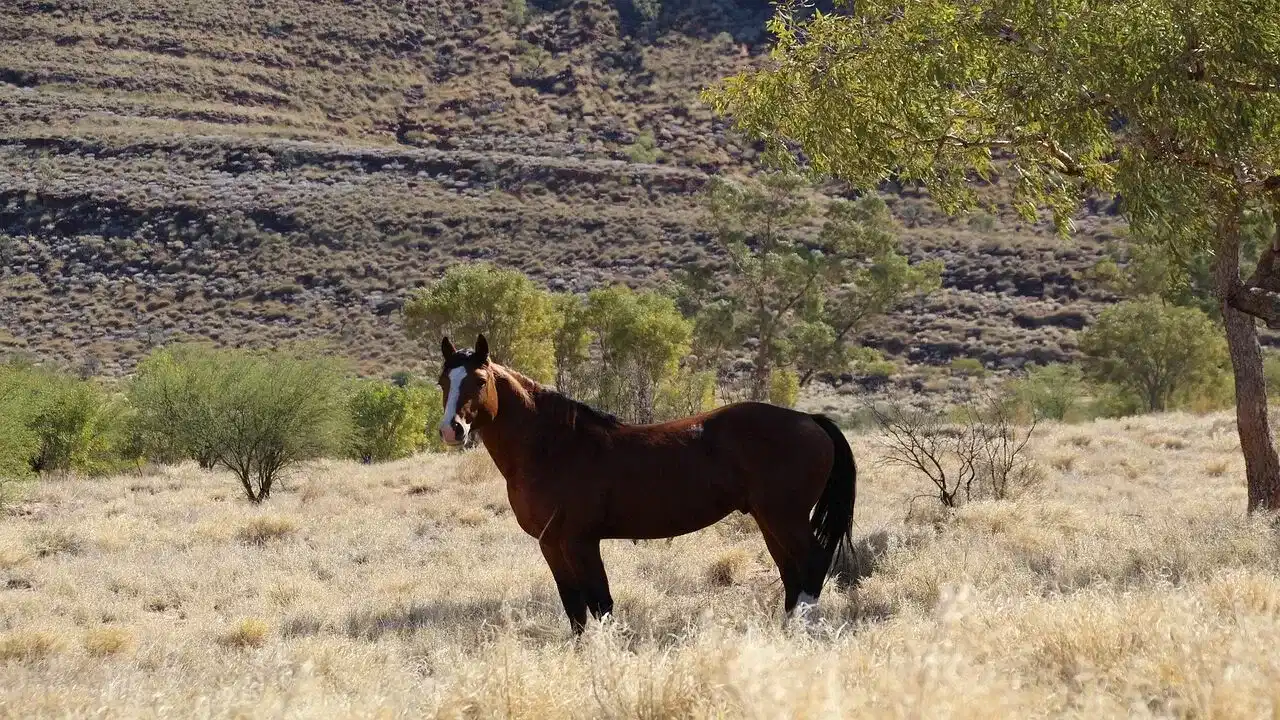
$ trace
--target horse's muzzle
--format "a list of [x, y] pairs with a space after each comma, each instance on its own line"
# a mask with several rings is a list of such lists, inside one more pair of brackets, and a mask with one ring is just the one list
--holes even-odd
[[468, 429], [455, 419], [446, 425], [443, 425], [439, 428], [441, 439], [446, 446], [453, 447], [459, 447], [464, 446], [468, 438]]

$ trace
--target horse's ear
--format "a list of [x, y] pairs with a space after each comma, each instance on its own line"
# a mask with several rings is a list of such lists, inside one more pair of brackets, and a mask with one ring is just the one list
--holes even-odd
[[477, 364], [482, 364], [488, 361], [489, 350], [486, 338], [483, 334], [479, 334], [474, 349], [477, 359]]
[[446, 360], [450, 359], [456, 352], [456, 348], [450, 339], [446, 336], [443, 336], [441, 343], [441, 351], [444, 358]]

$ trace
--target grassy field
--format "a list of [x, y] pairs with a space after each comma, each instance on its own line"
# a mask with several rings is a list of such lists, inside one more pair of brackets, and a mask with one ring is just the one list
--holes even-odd
[[1175, 415], [1044, 428], [1033, 445], [1046, 479], [1032, 494], [1015, 501], [973, 503], [947, 518], [936, 513], [921, 481], [877, 465], [874, 436], [853, 438], [861, 470], [855, 532], [868, 576], [852, 591], [829, 583], [816, 621], [783, 628], [776, 574], [750, 519], [739, 515], [673, 542], [605, 543], [605, 558], [617, 601], [616, 620], [573, 642], [536, 542], [519, 531], [507, 505], [503, 483], [482, 450], [373, 467], [331, 462], [301, 471], [264, 507], [248, 506], [229, 477], [182, 467], [93, 481], [45, 480], [0, 523], [0, 717], [163, 717], [900, 717], [904, 718], [1099, 717], [1260, 718], [1280, 715], [1280, 547], [1274, 529], [1245, 519], [1242, 464], [1231, 417]]

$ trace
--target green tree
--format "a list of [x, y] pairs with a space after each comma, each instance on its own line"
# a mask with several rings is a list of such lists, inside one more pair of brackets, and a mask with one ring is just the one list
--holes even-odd
[[[748, 397], [759, 401], [769, 398], [773, 370], [793, 366], [801, 385], [809, 383], [818, 371], [842, 371], [849, 365], [848, 342], [870, 318], [891, 310], [908, 297], [929, 292], [940, 285], [941, 263], [932, 262], [910, 265], [902, 254], [888, 209], [878, 197], [866, 196], [855, 202], [833, 201], [818, 209], [809, 198], [813, 187], [799, 174], [767, 173], [761, 181], [739, 183], [716, 178], [709, 185], [708, 202], [719, 240], [730, 258], [731, 275], [726, 303], [702, 305], [714, 314], [697, 325], [715, 338], [701, 343], [716, 348], [750, 337], [755, 343]], [[822, 222], [816, 234], [810, 226], [818, 218]]]
[[213, 426], [218, 387], [234, 356], [203, 344], [182, 344], [155, 350], [140, 362], [128, 389], [129, 401], [137, 411], [135, 426], [144, 452], [150, 459], [164, 463], [172, 463], [187, 459], [193, 460], [203, 469], [212, 469], [216, 464], [216, 435], [209, 430]]
[[554, 376], [555, 360], [554, 339], [560, 320], [549, 293], [518, 271], [500, 269], [488, 263], [457, 264], [449, 268], [439, 280], [415, 292], [407, 301], [403, 310], [406, 331], [410, 337], [437, 345], [441, 336], [474, 337], [483, 332], [498, 355], [494, 358], [542, 382], [551, 382]]
[[353, 458], [365, 463], [390, 461], [411, 456], [420, 449], [430, 446], [435, 438], [435, 425], [424, 420], [440, 405], [439, 389], [435, 388], [434, 398], [423, 385], [400, 385], [378, 380], [363, 380], [357, 382], [349, 400], [352, 423], [350, 453]]
[[1224, 342], [1217, 328], [1206, 314], [1195, 308], [1166, 305], [1156, 298], [1122, 302], [1104, 310], [1092, 326], [1080, 335], [1080, 346], [1086, 356], [1085, 371], [1092, 380], [1114, 384], [1139, 400], [1143, 409], [1149, 411], [1165, 411], [1180, 397], [1185, 397], [1214, 382], [1224, 372], [1229, 360]]
[[349, 396], [345, 391], [346, 366], [342, 362], [302, 349], [261, 352], [194, 346], [179, 346], [157, 351], [140, 364], [139, 373], [130, 389], [148, 445], [178, 456], [196, 458], [211, 467], [223, 467], [234, 474], [251, 502], [258, 503], [268, 498], [276, 480], [285, 471], [305, 461], [340, 453], [350, 442]]
[[30, 470], [35, 473], [74, 471], [92, 476], [110, 473], [124, 467], [127, 458], [121, 457], [129, 445], [130, 408], [121, 396], [109, 391], [94, 380], [84, 380], [60, 371], [34, 367], [9, 371], [9, 394], [20, 397], [19, 404], [25, 411], [26, 436], [35, 438], [35, 449], [28, 459]]
[[234, 473], [251, 502], [258, 503], [268, 499], [275, 482], [283, 472], [305, 461], [336, 454], [347, 444], [350, 429], [343, 389], [344, 366], [338, 361], [323, 357], [299, 357], [277, 352], [269, 354], [237, 353], [223, 355], [214, 387], [215, 395], [212, 401], [212, 425], [206, 430], [214, 436], [213, 452], [216, 464]]
[[[1117, 293], [1131, 297], [1156, 295], [1173, 304], [1197, 307], [1219, 322], [1222, 318], [1222, 304], [1215, 292], [1213, 257], [1208, 247], [1179, 248], [1156, 238], [1130, 237], [1127, 242], [1115, 243], [1108, 247], [1107, 255], [1088, 274], [1089, 279]], [[1270, 212], [1250, 208], [1243, 217], [1240, 236], [1241, 274], [1248, 275], [1255, 272], [1260, 254], [1275, 236], [1277, 229]]]
[[869, 189], [888, 179], [924, 186], [946, 211], [955, 212], [978, 205], [974, 179], [1006, 178], [1017, 210], [1030, 222], [1047, 206], [1060, 233], [1069, 233], [1071, 216], [1086, 192], [1116, 192], [1135, 235], [1158, 241], [1185, 257], [1200, 249], [1213, 257], [1214, 293], [1220, 304], [1234, 372], [1238, 428], [1246, 464], [1249, 509], [1280, 508], [1280, 467], [1267, 414], [1266, 391], [1255, 316], [1280, 327], [1280, 238], [1272, 238], [1247, 282], [1241, 278], [1241, 228], [1247, 213], [1276, 208], [1280, 176], [1280, 0], [1183, 2], [1101, 3], [1084, 0], [1044, 3], [1003, 0], [925, 0], [909, 3], [871, 0], [841, 4], [841, 13], [809, 13], [796, 1], [780, 6], [769, 26], [776, 39], [770, 64], [732, 77], [706, 95], [719, 112], [731, 114], [738, 129], [767, 143], [769, 157], [792, 161], [801, 149], [812, 169]]
[[657, 419], [658, 394], [663, 382], [675, 376], [679, 370], [679, 360], [689, 352], [693, 324], [680, 314], [673, 299], [660, 293], [650, 291], [638, 292], [623, 285], [595, 289], [587, 295], [583, 311], [586, 325], [598, 364], [594, 372], [595, 404], [627, 421], [648, 423]]
[[585, 298], [575, 294], [561, 293], [553, 297], [554, 311], [559, 319], [553, 339], [556, 387], [561, 392], [575, 398], [586, 397], [592, 385], [589, 379], [590, 347], [591, 340]]

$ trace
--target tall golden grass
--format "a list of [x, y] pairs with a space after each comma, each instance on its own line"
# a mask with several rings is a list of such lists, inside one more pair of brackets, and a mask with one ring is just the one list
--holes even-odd
[[673, 542], [607, 542], [604, 554], [617, 602], [614, 621], [574, 642], [536, 542], [519, 531], [507, 505], [504, 484], [482, 451], [375, 466], [325, 462], [291, 478], [264, 508], [242, 502], [232, 479], [186, 466], [102, 481], [48, 480], [0, 522], [0, 716], [227, 717], [812, 717], [907, 718], [1156, 717], [1251, 718], [1280, 717], [1280, 544], [1269, 524], [1245, 518], [1242, 465], [1229, 416], [1171, 415], [1045, 428], [1032, 447], [1049, 476], [1034, 495], [1013, 501], [972, 503], [948, 517], [932, 510], [922, 481], [876, 465], [874, 437], [853, 438], [860, 469], [855, 531], [868, 575], [856, 590], [827, 585], [818, 619], [783, 626], [777, 577], [750, 518], [738, 515]]

